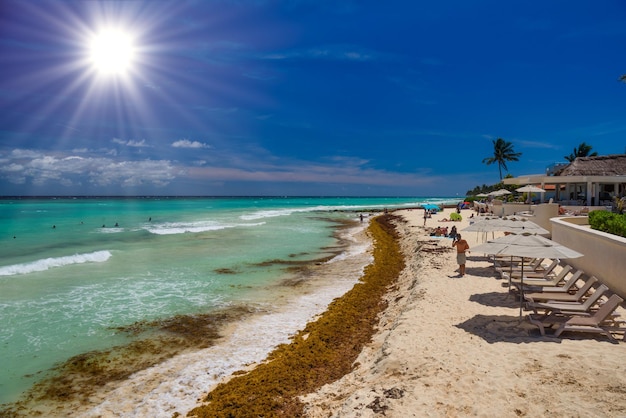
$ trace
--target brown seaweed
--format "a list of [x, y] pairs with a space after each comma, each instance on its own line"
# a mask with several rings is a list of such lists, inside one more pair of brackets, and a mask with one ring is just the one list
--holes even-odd
[[398, 244], [397, 235], [393, 222], [397, 217], [390, 215], [380, 216], [370, 223], [369, 232], [376, 243], [374, 250], [374, 262], [366, 268], [361, 281], [342, 297], [332, 302], [327, 311], [314, 322], [310, 323], [292, 339], [292, 343], [282, 345], [269, 355], [267, 361], [248, 372], [241, 371], [228, 381], [219, 385], [207, 395], [205, 404], [194, 409], [187, 415], [194, 417], [220, 417], [251, 416], [276, 417], [281, 416], [298, 417], [303, 415], [303, 405], [297, 397], [312, 392], [325, 384], [335, 381], [352, 370], [358, 355], [374, 334], [379, 315], [385, 308], [384, 296], [388, 288], [395, 283], [404, 266], [404, 257]]

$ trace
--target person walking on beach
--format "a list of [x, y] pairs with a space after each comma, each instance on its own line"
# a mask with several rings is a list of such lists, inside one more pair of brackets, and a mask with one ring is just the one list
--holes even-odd
[[453, 241], [452, 246], [457, 248], [457, 262], [459, 265], [459, 269], [460, 277], [463, 277], [465, 275], [466, 259], [466, 251], [469, 252], [470, 247], [466, 240], [462, 239], [461, 234], [457, 234], [455, 239]]

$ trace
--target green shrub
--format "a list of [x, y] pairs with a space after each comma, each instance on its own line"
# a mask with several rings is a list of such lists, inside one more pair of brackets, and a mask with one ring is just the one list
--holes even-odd
[[592, 229], [604, 232], [623, 237], [626, 237], [626, 214], [618, 214], [605, 211], [593, 211], [589, 213], [589, 223]]

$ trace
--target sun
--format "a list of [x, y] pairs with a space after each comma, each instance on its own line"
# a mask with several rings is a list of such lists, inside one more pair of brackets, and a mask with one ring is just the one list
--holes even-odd
[[135, 56], [135, 48], [132, 36], [128, 33], [119, 29], [105, 29], [94, 35], [91, 40], [89, 47], [91, 64], [96, 71], [104, 75], [124, 75], [129, 71], [133, 63]]

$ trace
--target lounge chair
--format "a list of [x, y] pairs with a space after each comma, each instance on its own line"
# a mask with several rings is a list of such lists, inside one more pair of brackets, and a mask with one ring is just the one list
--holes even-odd
[[[571, 269], [571, 266], [567, 265], [563, 267], [557, 275], [550, 275], [556, 266], [553, 263], [549, 269], [545, 271], [545, 278], [534, 278], [528, 277], [524, 273], [523, 284], [525, 289], [535, 287], [553, 287], [558, 285], [562, 281]], [[522, 285], [522, 279], [518, 278], [511, 278], [507, 273], [502, 273], [503, 278], [508, 278], [510, 286], [514, 286], [519, 289]]]
[[559, 301], [551, 302], [528, 302], [526, 305], [527, 309], [531, 310], [538, 315], [538, 310], [543, 310], [546, 317], [550, 312], [563, 313], [574, 313], [589, 316], [594, 306], [599, 300], [600, 298], [608, 289], [607, 285], [601, 284], [589, 297], [582, 302], [568, 302], [564, 301], [558, 302]]
[[540, 292], [545, 293], [551, 292], [552, 293], [572, 293], [577, 291], [578, 289], [577, 285], [578, 281], [585, 272], [581, 270], [577, 270], [564, 284], [563, 286], [548, 286], [540, 287]]
[[615, 311], [624, 300], [620, 296], [613, 294], [592, 316], [585, 316], [573, 314], [566, 316], [561, 316], [553, 314], [540, 320], [536, 319], [531, 315], [528, 316], [530, 323], [539, 327], [541, 335], [545, 335], [545, 325], [552, 326], [560, 323], [554, 334], [557, 338], [564, 332], [588, 332], [599, 333], [608, 337], [613, 342], [617, 342], [611, 333], [615, 326], [623, 321], [615, 321]]
[[581, 302], [587, 293], [598, 280], [593, 276], [586, 281], [584, 285], [580, 287], [576, 293], [572, 294], [565, 292], [543, 292], [525, 293], [524, 296], [529, 303], [534, 303], [540, 301], [574, 302]]
[[[526, 283], [527, 279], [541, 279], [546, 280], [553, 276], [553, 272], [555, 268], [559, 265], [560, 261], [559, 259], [554, 259], [552, 263], [543, 270], [537, 271], [526, 271], [524, 268], [524, 280]], [[514, 280], [521, 280], [522, 271], [520, 269], [519, 271], [513, 270], [511, 275], [506, 269], [503, 269], [502, 274], [507, 274]]]
[[520, 263], [515, 263], [511, 268], [511, 262], [509, 258], [505, 261], [499, 260], [498, 261], [494, 260], [496, 270], [500, 273], [505, 272], [521, 272], [521, 264], [525, 265], [524, 266], [524, 271], [543, 271], [548, 266], [545, 266], [541, 263], [546, 259], [542, 258], [535, 258], [527, 262], [524, 260]]

